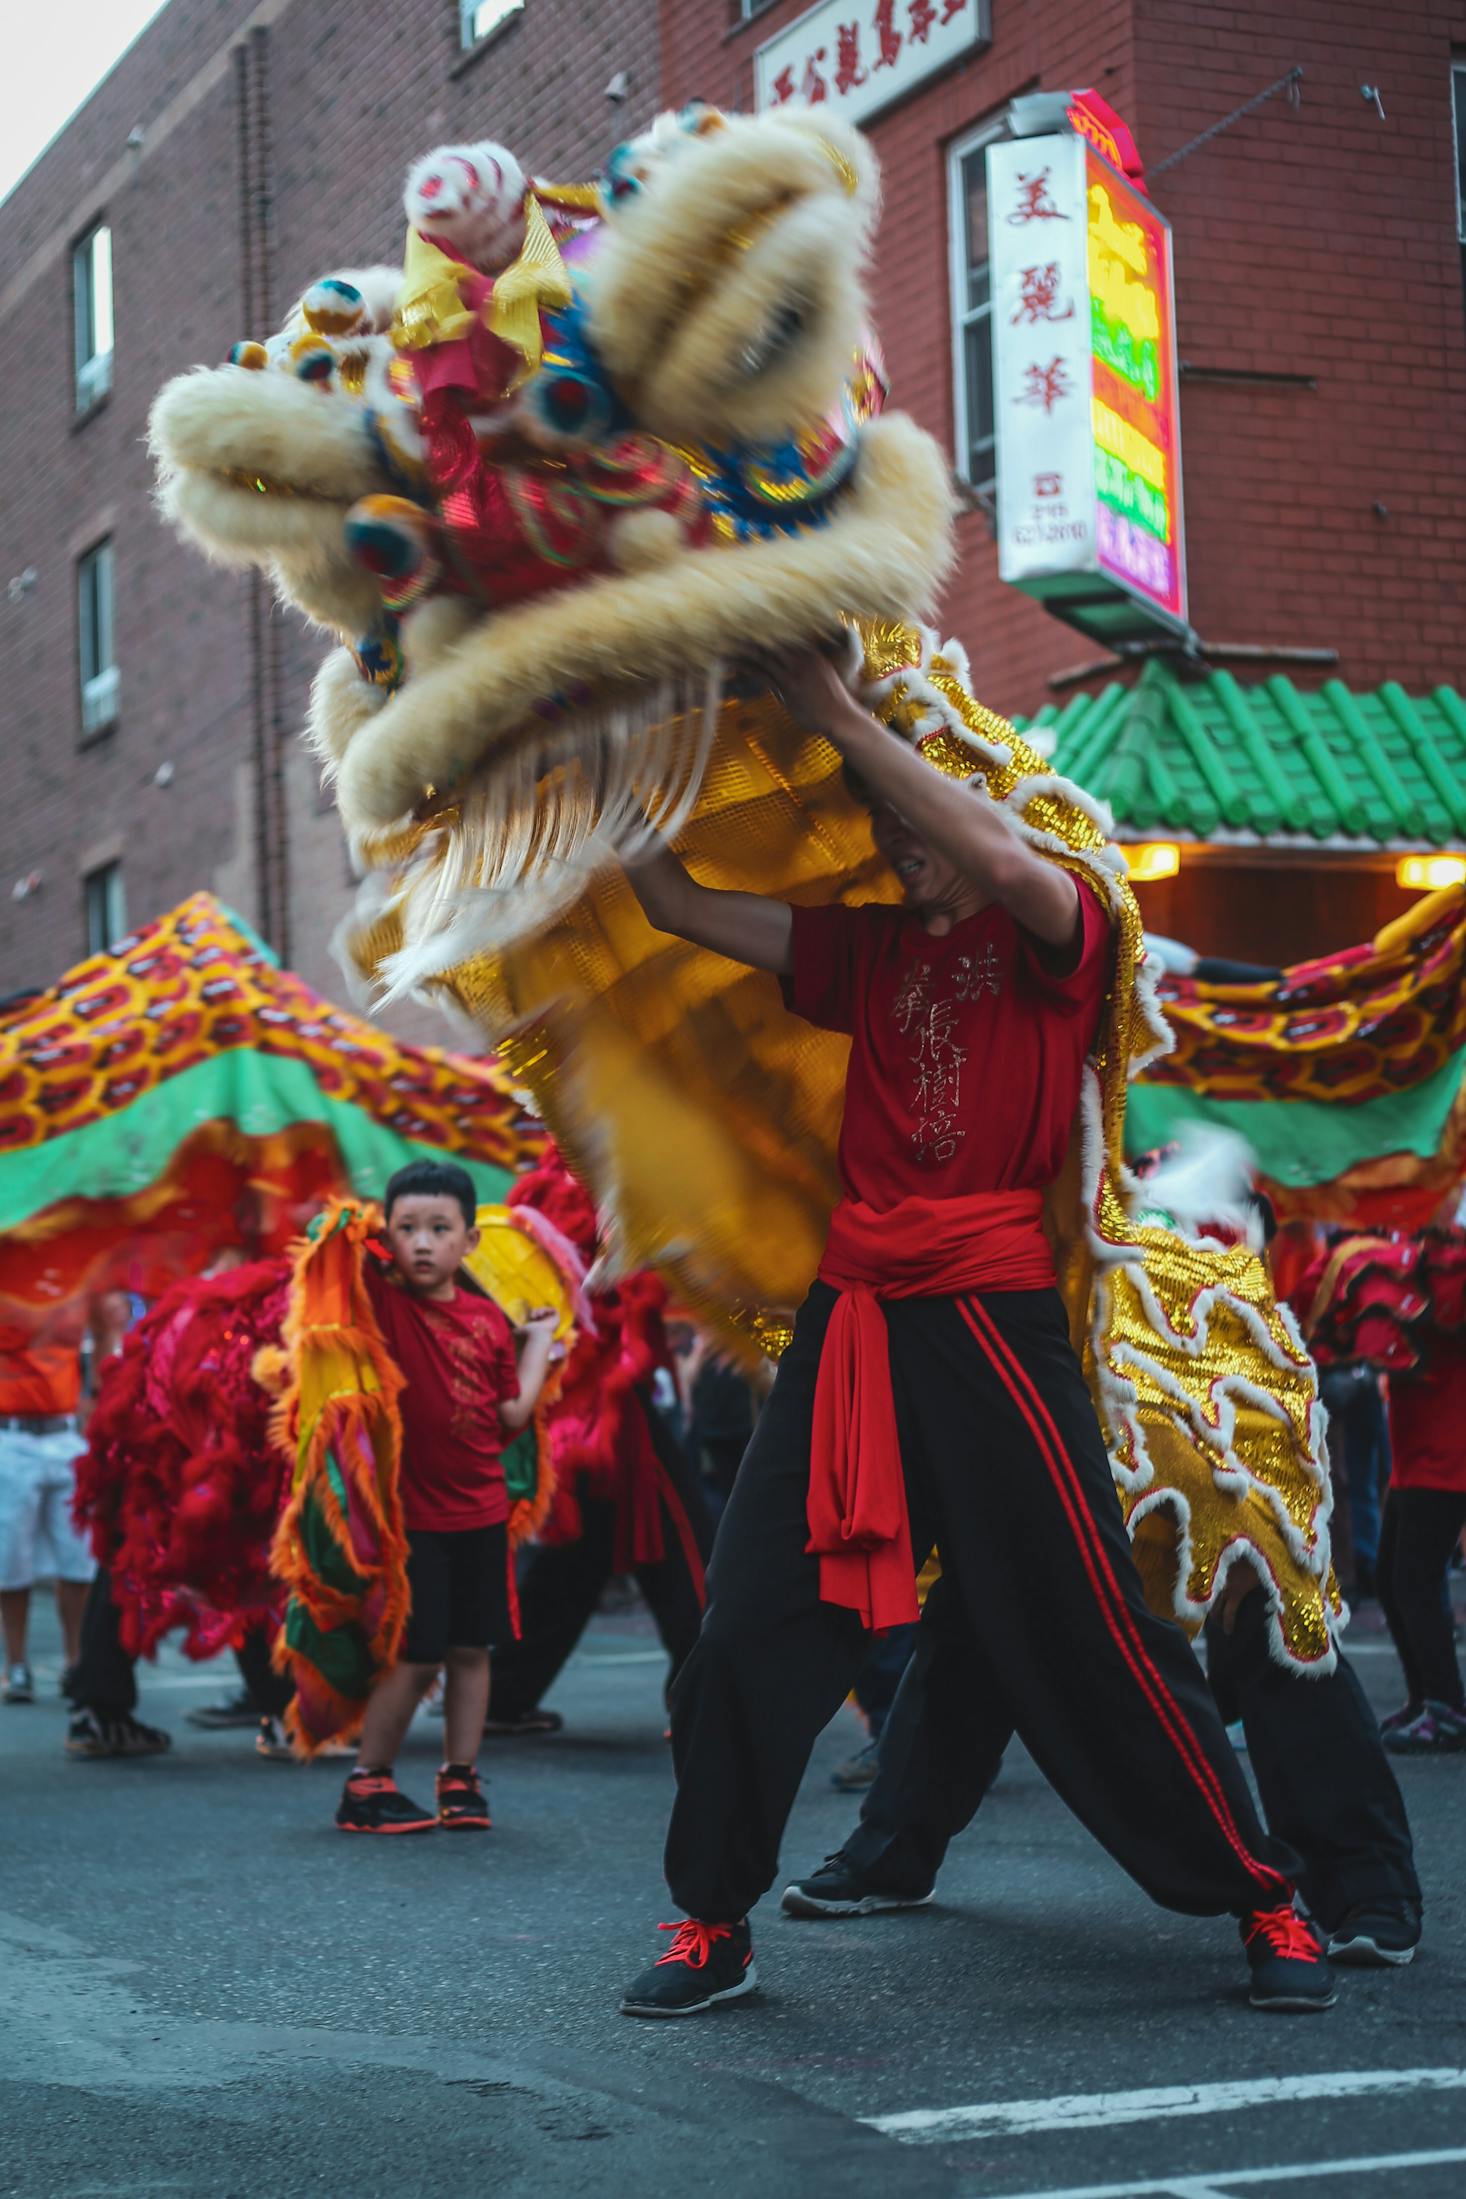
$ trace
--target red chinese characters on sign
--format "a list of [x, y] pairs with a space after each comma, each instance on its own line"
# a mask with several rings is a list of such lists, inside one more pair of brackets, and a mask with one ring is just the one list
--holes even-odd
[[1009, 226], [1023, 226], [1035, 221], [1059, 220], [1067, 222], [1071, 218], [1054, 203], [1050, 189], [1051, 170], [1046, 167], [1032, 174], [1020, 174], [1017, 180], [1020, 194], [1018, 204], [1006, 217]]
[[1063, 492], [1063, 474], [1056, 471], [1047, 471], [1036, 474], [1033, 481], [1033, 491], [1035, 498], [1040, 500], [1060, 497]]
[[1024, 388], [1014, 399], [1015, 403], [1037, 406], [1050, 415], [1057, 404], [1074, 392], [1067, 363], [1058, 356], [1046, 363], [1032, 362], [1024, 368]]
[[839, 8], [829, 0], [808, 10], [810, 20], [801, 34], [776, 35], [767, 59], [768, 76], [760, 76], [760, 103], [770, 109], [800, 98], [814, 104], [834, 99], [850, 102], [858, 115], [871, 110], [889, 84], [891, 97], [905, 81], [915, 84], [967, 48], [984, 27], [985, 15], [979, 0], [848, 0]]
[[835, 83], [837, 91], [843, 95], [867, 82], [867, 73], [860, 60], [860, 26], [859, 21], [837, 27], [838, 55]]
[[1026, 268], [1021, 273], [1021, 293], [1018, 309], [1012, 316], [1013, 323], [1035, 324], [1041, 321], [1054, 322], [1072, 319], [1075, 310], [1072, 298], [1060, 305], [1061, 269], [1057, 263], [1051, 262], [1046, 265]]
[[880, 0], [875, 10], [874, 27], [878, 43], [878, 52], [875, 64], [876, 69], [893, 67], [899, 58], [903, 42], [902, 33], [894, 27], [895, 0]]

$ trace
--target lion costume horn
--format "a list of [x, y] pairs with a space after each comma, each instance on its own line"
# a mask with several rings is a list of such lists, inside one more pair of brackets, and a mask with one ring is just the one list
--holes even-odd
[[[741, 1334], [772, 1344], [815, 1273], [832, 1202], [846, 1042], [785, 1015], [772, 980], [650, 930], [618, 867], [652, 822], [702, 882], [813, 903], [895, 898], [830, 744], [795, 727], [770, 696], [727, 693], [721, 668], [750, 650], [858, 632], [863, 699], [936, 767], [1000, 803], [1028, 844], [1095, 885], [1115, 924], [1116, 967], [1067, 1171], [1049, 1204], [1064, 1285], [1153, 1601], [1199, 1625], [1233, 1562], [1248, 1555], [1264, 1578], [1278, 1658], [1326, 1671], [1339, 1604], [1329, 1565], [1323, 1423], [1313, 1368], [1257, 1257], [1130, 1220], [1122, 1152], [1126, 1077], [1169, 1042], [1145, 975], [1140, 917], [1104, 813], [972, 697], [966, 660], [921, 623], [950, 561], [953, 505], [946, 462], [931, 437], [885, 406], [884, 370], [867, 328], [862, 273], [878, 198], [873, 155], [859, 134], [821, 113], [728, 118], [695, 109], [618, 152], [596, 193], [527, 185], [520, 257], [502, 269], [444, 252], [423, 313], [424, 264], [316, 284], [277, 337], [166, 387], [152, 418], [165, 511], [213, 556], [269, 570], [282, 594], [340, 638], [316, 681], [311, 726], [365, 880], [346, 952], [363, 981], [426, 993], [469, 1015], [523, 1082], [605, 1213], [623, 1263], [660, 1265], [682, 1297]], [[505, 287], [539, 301], [540, 356], [504, 343]]]

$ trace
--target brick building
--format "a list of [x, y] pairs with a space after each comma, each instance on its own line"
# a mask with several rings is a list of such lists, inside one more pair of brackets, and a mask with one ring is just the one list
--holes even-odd
[[[297, 737], [321, 644], [248, 577], [210, 570], [154, 517], [144, 425], [157, 388], [192, 362], [218, 363], [238, 338], [267, 334], [306, 284], [328, 268], [401, 256], [400, 182], [411, 160], [437, 143], [499, 136], [542, 175], [597, 161], [659, 107], [656, 0], [376, 0], [171, 0], [0, 208], [0, 475], [0, 705], [9, 792], [0, 819], [0, 993], [48, 982], [122, 921], [143, 921], [206, 885], [260, 928], [327, 996], [342, 991], [328, 943], [349, 896], [341, 831]], [[393, 1017], [405, 1034], [443, 1038], [438, 1018]]]
[[[875, 291], [897, 399], [943, 440], [974, 491], [943, 623], [967, 644], [983, 699], [1011, 713], [1060, 709], [1060, 761], [1072, 727], [1122, 788], [1151, 777], [1158, 735], [1218, 743], [1244, 794], [1268, 745], [1292, 737], [1298, 756], [1396, 724], [1388, 681], [1416, 700], [1460, 685], [1466, 542], [1466, 324], [1462, 294], [1463, 189], [1451, 109], [1465, 110], [1466, 0], [1090, 0], [990, 0], [986, 31], [869, 120], [887, 183]], [[0, 991], [47, 981], [95, 939], [206, 884], [259, 925], [314, 984], [339, 990], [326, 945], [348, 894], [341, 837], [295, 737], [319, 646], [251, 580], [208, 570], [153, 518], [143, 428], [152, 393], [172, 374], [271, 327], [303, 284], [326, 267], [396, 254], [399, 180], [411, 156], [442, 140], [498, 134], [542, 174], [584, 169], [656, 110], [694, 97], [753, 106], [756, 50], [809, 12], [785, 0], [403, 0], [362, 9], [338, 0], [172, 0], [0, 209], [0, 468], [0, 683], [10, 795], [0, 819]], [[999, 581], [984, 488], [992, 468], [984, 296], [983, 148], [1015, 94], [1094, 85], [1132, 125], [1175, 236], [1192, 623], [1204, 648], [1200, 666], [1150, 666], [1145, 680]], [[1179, 877], [1145, 888], [1151, 920], [1212, 948], [1300, 953], [1358, 936], [1400, 905], [1395, 847], [1466, 846], [1466, 817], [1439, 788], [1458, 702], [1401, 734], [1438, 800], [1428, 819], [1340, 801], [1337, 832], [1318, 809], [1312, 849], [1264, 849], [1268, 813], [1208, 838], [1206, 798], [1169, 818], [1149, 785], [1128, 824], [1190, 842]], [[936, 37], [980, 0], [851, 0], [828, 11], [833, 31], [859, 25], [868, 73], [880, 38]], [[1302, 103], [1277, 95], [1170, 167], [1167, 157], [1298, 66]], [[1137, 722], [1106, 747], [1091, 713], [1117, 683]], [[1288, 713], [1334, 682], [1310, 744]]]

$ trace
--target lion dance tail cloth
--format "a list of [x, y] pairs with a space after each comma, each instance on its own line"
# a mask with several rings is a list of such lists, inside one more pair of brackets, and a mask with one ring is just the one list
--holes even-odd
[[258, 1262], [208, 1280], [183, 1282], [170, 1288], [128, 1336], [121, 1356], [107, 1366], [88, 1428], [88, 1448], [78, 1466], [76, 1509], [100, 1563], [108, 1567], [125, 1649], [134, 1656], [150, 1655], [164, 1635], [182, 1626], [186, 1654], [205, 1659], [240, 1641], [247, 1629], [277, 1625], [283, 1597], [269, 1570], [270, 1546], [282, 1502], [284, 1475], [268, 1433], [274, 1400], [253, 1374], [257, 1354], [279, 1343], [290, 1283], [287, 1264], [278, 1259]]
[[374, 1677], [397, 1656], [407, 1615], [406, 1546], [399, 1487], [402, 1377], [388, 1354], [367, 1295], [363, 1257], [372, 1222], [365, 1210], [337, 1205], [296, 1252], [282, 1346], [288, 1376], [274, 1422], [277, 1443], [292, 1460], [292, 1489], [276, 1533], [272, 1563], [290, 1598], [275, 1661], [295, 1682], [295, 1697], [285, 1717], [296, 1744], [306, 1755], [359, 1723]]
[[[534, 1101], [607, 1222], [619, 1271], [655, 1266], [681, 1300], [747, 1343], [775, 1346], [818, 1267], [832, 1205], [846, 1043], [784, 1013], [772, 980], [650, 931], [619, 867], [660, 829], [700, 883], [814, 904], [896, 897], [830, 744], [795, 727], [770, 696], [725, 694], [721, 666], [756, 649], [807, 646], [848, 625], [861, 642], [856, 691], [934, 767], [999, 805], [1031, 848], [1093, 884], [1115, 929], [1115, 974], [1066, 1171], [1047, 1202], [1049, 1235], [1152, 1601], [1195, 1629], [1243, 1556], [1264, 1579], [1274, 1654], [1291, 1669], [1329, 1670], [1339, 1604], [1328, 1557], [1329, 1488], [1314, 1367], [1256, 1255], [1132, 1220], [1123, 1152], [1127, 1078], [1171, 1043], [1145, 972], [1140, 918], [1104, 813], [973, 696], [965, 658], [921, 622], [951, 562], [953, 508], [946, 457], [887, 397], [862, 283], [879, 188], [869, 144], [837, 116], [784, 109], [765, 116], [671, 116], [614, 156], [596, 192], [531, 187], [511, 219], [460, 236], [459, 265], [386, 269], [316, 285], [270, 343], [168, 385], [152, 415], [165, 509], [212, 557], [268, 570], [285, 596], [341, 640], [315, 685], [311, 726], [366, 885], [345, 949], [362, 984], [435, 998], [472, 1018]], [[511, 305], [522, 341], [511, 373], [492, 345]], [[452, 370], [454, 457], [445, 467], [440, 367]], [[518, 174], [501, 147], [471, 169]]]

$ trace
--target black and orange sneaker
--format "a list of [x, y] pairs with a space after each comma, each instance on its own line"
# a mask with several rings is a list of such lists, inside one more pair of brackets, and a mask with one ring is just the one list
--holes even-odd
[[690, 1918], [679, 1924], [662, 1923], [658, 1929], [674, 1934], [670, 1949], [628, 1987], [619, 2005], [623, 2013], [636, 2016], [663, 2017], [690, 2015], [753, 1991], [757, 1981], [753, 1960], [750, 1929], [746, 1919], [736, 1923], [709, 1923]]
[[438, 1820], [444, 1829], [491, 1829], [492, 1823], [486, 1796], [475, 1767], [445, 1764], [437, 1773], [436, 1796]]
[[347, 1778], [335, 1819], [338, 1829], [352, 1833], [391, 1834], [417, 1833], [437, 1829], [438, 1814], [424, 1810], [401, 1793], [391, 1772], [357, 1769]]
[[1333, 1978], [1311, 1926], [1296, 1912], [1290, 1902], [1270, 1909], [1251, 1911], [1240, 1920], [1240, 1929], [1251, 1972], [1250, 2002], [1254, 2008], [1270, 2012], [1321, 2012], [1333, 2006], [1338, 1997]]

